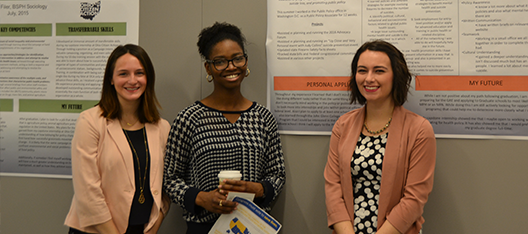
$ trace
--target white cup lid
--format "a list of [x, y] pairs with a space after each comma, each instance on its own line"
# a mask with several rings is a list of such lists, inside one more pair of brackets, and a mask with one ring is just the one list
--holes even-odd
[[241, 177], [241, 175], [240, 171], [234, 170], [223, 170], [225, 171], [220, 171], [218, 175], [218, 177], [225, 177], [223, 178], [230, 177]]

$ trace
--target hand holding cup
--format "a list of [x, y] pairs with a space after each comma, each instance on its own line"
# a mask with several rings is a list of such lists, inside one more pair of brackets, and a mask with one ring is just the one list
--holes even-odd
[[256, 182], [252, 182], [246, 181], [241, 180], [241, 173], [238, 171], [221, 171], [218, 176], [219, 180], [219, 193], [226, 195], [231, 191], [235, 192], [239, 192], [254, 193], [257, 198], [263, 196], [263, 190], [262, 184]]

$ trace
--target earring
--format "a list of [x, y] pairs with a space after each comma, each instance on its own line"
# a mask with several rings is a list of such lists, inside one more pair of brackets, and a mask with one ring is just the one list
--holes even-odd
[[212, 82], [213, 81], [213, 77], [211, 75], [207, 75], [206, 78], [206, 79], [208, 82]]
[[248, 77], [250, 74], [250, 70], [248, 67], [246, 71], [245, 77]]

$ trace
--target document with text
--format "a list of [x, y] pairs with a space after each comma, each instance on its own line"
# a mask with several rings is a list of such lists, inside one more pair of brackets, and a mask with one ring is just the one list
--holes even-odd
[[221, 215], [214, 225], [209, 234], [267, 234], [278, 233], [282, 226], [280, 223], [250, 200], [238, 196], [233, 198], [233, 201], [237, 202], [238, 206], [236, 210], [230, 214], [225, 214]]

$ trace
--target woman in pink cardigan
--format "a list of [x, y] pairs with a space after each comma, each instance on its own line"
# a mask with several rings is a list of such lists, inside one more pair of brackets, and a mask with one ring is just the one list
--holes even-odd
[[324, 173], [328, 224], [335, 234], [347, 233], [408, 234], [420, 232], [424, 221], [422, 215], [424, 206], [432, 189], [436, 155], [436, 142], [432, 126], [426, 119], [406, 109], [402, 106], [406, 100], [412, 76], [409, 71], [402, 53], [392, 44], [378, 40], [365, 43], [357, 51], [351, 63], [352, 72], [349, 87], [351, 94], [351, 103], [365, 104], [363, 107], [349, 112], [340, 117], [333, 127], [327, 162]]

